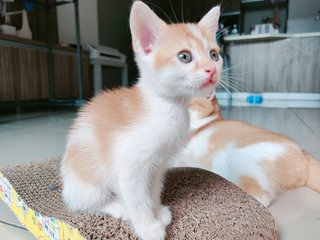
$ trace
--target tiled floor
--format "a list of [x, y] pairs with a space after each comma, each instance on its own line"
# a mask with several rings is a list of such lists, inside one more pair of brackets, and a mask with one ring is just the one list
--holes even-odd
[[[64, 149], [66, 133], [75, 115], [74, 111], [58, 111], [56, 112], [42, 112], [14, 115], [0, 116], [0, 167], [9, 164], [13, 164], [36, 160], [41, 160], [47, 157], [62, 155]], [[256, 125], [262, 127], [285, 134], [296, 140], [301, 146], [317, 159], [320, 160], [320, 109], [277, 109], [255, 108], [232, 108], [228, 111], [224, 109], [224, 116], [228, 118], [242, 120]], [[270, 208], [271, 212], [275, 217], [281, 233], [281, 239], [286, 240], [320, 240], [320, 194], [306, 188], [302, 188], [291, 192], [283, 194]], [[15, 217], [0, 200], [0, 238], [8, 240], [26, 240], [34, 238], [27, 231], [14, 227], [8, 225], [2, 222], [7, 222], [19, 225]]]

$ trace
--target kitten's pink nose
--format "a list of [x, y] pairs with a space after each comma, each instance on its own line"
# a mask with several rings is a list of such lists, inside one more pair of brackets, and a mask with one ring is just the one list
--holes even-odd
[[208, 73], [209, 77], [212, 78], [213, 76], [216, 72], [216, 71], [215, 67], [208, 67], [203, 70]]

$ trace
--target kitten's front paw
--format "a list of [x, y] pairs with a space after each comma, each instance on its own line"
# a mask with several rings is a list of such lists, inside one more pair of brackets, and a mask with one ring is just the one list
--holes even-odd
[[160, 220], [165, 226], [169, 225], [172, 219], [171, 212], [168, 206], [162, 206], [161, 204], [161, 208], [160, 208], [158, 216]]
[[125, 209], [122, 203], [115, 201], [114, 201], [107, 203], [101, 210], [101, 212], [105, 213], [110, 216], [115, 218], [124, 220], [124, 221], [128, 219]]
[[153, 223], [149, 224], [141, 224], [140, 226], [136, 226], [135, 228], [138, 235], [142, 240], [164, 240], [165, 238], [166, 232], [166, 228], [161, 221], [157, 220], [154, 220]]

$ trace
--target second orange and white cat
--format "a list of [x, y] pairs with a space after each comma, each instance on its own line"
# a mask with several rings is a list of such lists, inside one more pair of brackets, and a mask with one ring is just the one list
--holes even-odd
[[293, 141], [286, 136], [262, 129], [240, 121], [228, 120], [223, 119], [218, 102], [215, 97], [212, 102], [205, 98], [194, 98], [190, 106], [191, 134], [189, 143], [183, 154], [173, 162], [173, 166], [180, 166], [199, 167], [214, 172], [232, 182], [254, 197], [264, 205], [269, 206], [276, 198], [279, 193], [300, 187], [306, 186], [320, 193], [320, 163], [303, 150]]

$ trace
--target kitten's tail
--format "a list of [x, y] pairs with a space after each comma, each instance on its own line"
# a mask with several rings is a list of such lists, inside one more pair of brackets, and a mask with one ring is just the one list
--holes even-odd
[[306, 158], [307, 156], [308, 162], [308, 175], [306, 181], [306, 186], [320, 193], [320, 161], [315, 160], [312, 156], [307, 153], [305, 153]]

